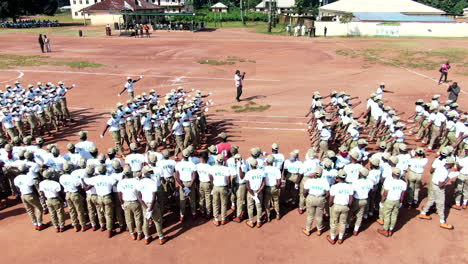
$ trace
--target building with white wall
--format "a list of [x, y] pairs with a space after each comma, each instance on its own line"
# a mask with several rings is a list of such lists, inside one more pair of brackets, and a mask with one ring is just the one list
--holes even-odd
[[102, 1], [103, 0], [70, 0], [70, 4], [72, 17], [74, 19], [83, 19], [84, 17], [84, 15], [82, 11], [81, 12], [82, 9], [90, 6]]

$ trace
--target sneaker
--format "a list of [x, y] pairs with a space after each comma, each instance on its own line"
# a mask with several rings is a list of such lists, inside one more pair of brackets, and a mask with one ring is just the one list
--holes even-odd
[[326, 239], [327, 239], [330, 244], [334, 245], [336, 242], [336, 240], [333, 240], [330, 235], [327, 235]]
[[432, 218], [431, 216], [427, 216], [426, 214], [421, 213], [419, 216], [420, 219], [429, 220], [433, 219]]
[[138, 234], [138, 235], [137, 239], [140, 240], [142, 240], [144, 238], [144, 234], [142, 233]]
[[356, 236], [358, 236], [359, 232], [360, 231], [353, 231], [353, 235]]
[[235, 205], [231, 205], [231, 210], [236, 210], [236, 206]]
[[96, 231], [100, 228], [97, 226], [98, 225], [92, 227], [93, 232], [94, 231]]
[[137, 234], [135, 233], [131, 234], [130, 234], [132, 239], [135, 240], [137, 240]]
[[311, 231], [304, 228], [303, 227], [302, 232], [303, 234], [307, 236], [310, 236], [311, 235]]
[[276, 217], [277, 220], [280, 220], [282, 216], [281, 214], [277, 214]]
[[463, 204], [462, 207], [462, 209], [467, 209], [467, 205], [465, 204]]
[[263, 223], [264, 222], [259, 221], [261, 222], [257, 222], [257, 227], [260, 228], [262, 227]]
[[255, 223], [249, 220], [247, 222], [246, 220], [246, 225], [247, 225], [251, 228], [255, 227]]
[[212, 223], [216, 226], [219, 226], [220, 224], [220, 222], [214, 219], [213, 219]]
[[461, 210], [462, 208], [462, 206], [454, 204], [455, 205], [453, 205], [450, 207], [457, 210]]
[[235, 217], [233, 220], [234, 222], [241, 223], [242, 221], [243, 220], [239, 217]]
[[150, 237], [146, 238], [145, 239], [145, 244], [147, 245], [151, 243], [152, 239], [151, 235]]
[[299, 214], [303, 214], [304, 213], [304, 209], [299, 208], [297, 209]]
[[394, 231], [393, 230], [389, 230], [388, 233], [389, 237], [392, 236]]
[[81, 226], [77, 226], [79, 225], [75, 226], [74, 227], [75, 232], [79, 232], [81, 230]]
[[225, 219], [226, 220], [222, 220], [221, 223], [221, 225], [224, 225], [228, 223], [229, 221]]
[[342, 244], [344, 241], [344, 239], [338, 239], [337, 243], [338, 241], [338, 244]]
[[127, 232], [126, 231], [126, 226], [125, 225], [121, 225], [119, 228], [119, 233]]
[[44, 230], [45, 229], [50, 225], [48, 224], [42, 224], [38, 226], [37, 225], [37, 230], [40, 231]]
[[317, 236], [321, 236], [323, 233], [323, 229], [319, 229], [321, 230], [317, 230], [316, 234]]
[[61, 231], [62, 230], [58, 227], [56, 227], [56, 233], [60, 233]]
[[213, 216], [211, 213], [207, 213], [209, 214], [206, 214], [206, 219], [210, 219], [214, 217]]
[[34, 224], [35, 230], [38, 230], [39, 226], [35, 225]]
[[453, 225], [446, 223], [441, 223], [440, 226], [442, 228], [452, 230], [450, 229], [454, 229]]
[[376, 220], [377, 223], [381, 225], [385, 224], [384, 223], [383, 219], [380, 219], [380, 218]]
[[102, 233], [103, 232], [107, 230], [108, 229], [104, 226], [103, 225], [100, 229]]
[[266, 220], [268, 221], [266, 222], [271, 222], [273, 220], [269, 217], [268, 216]]
[[387, 230], [379, 229], [378, 228], [377, 232], [382, 235], [386, 237], [389, 237], [389, 232]]
[[84, 225], [86, 226], [82, 226], [81, 230], [83, 231], [81, 232], [85, 232], [85, 231], [90, 229], [91, 227], [91, 225], [89, 224]]
[[179, 220], [181, 221], [179, 222], [183, 222], [185, 220], [184, 216], [180, 216]]
[[166, 243], [169, 239], [168, 237], [163, 237], [165, 238], [160, 238], [159, 240], [159, 244], [162, 245]]

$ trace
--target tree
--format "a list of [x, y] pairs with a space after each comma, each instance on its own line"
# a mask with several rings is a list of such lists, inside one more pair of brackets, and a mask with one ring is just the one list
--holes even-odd
[[416, 0], [417, 2], [434, 7], [440, 9], [444, 10], [446, 12], [450, 13], [459, 14], [463, 13], [463, 8], [466, 8], [468, 5], [468, 1], [466, 0]]
[[41, 14], [50, 15], [54, 15], [57, 10], [58, 6], [58, 0], [2, 0], [0, 3], [0, 18], [12, 18], [15, 22], [17, 18], [23, 15], [32, 15]]

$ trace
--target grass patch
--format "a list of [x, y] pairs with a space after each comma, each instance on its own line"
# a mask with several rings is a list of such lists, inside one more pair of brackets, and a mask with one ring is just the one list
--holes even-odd
[[237, 62], [241, 62], [256, 63], [256, 61], [254, 60], [252, 60], [240, 58], [236, 56], [228, 56], [226, 60], [229, 61]]
[[225, 109], [216, 109], [215, 113], [216, 112], [227, 112], [227, 110]]
[[232, 61], [225, 61], [209, 60], [198, 60], [200, 61], [196, 61], [200, 64], [218, 65], [231, 65], [236, 63]]
[[245, 105], [241, 106], [242, 105], [234, 105], [230, 107], [237, 113], [256, 112], [262, 112], [267, 110], [272, 106], [268, 105], [256, 105], [258, 104], [252, 101], [248, 101]]
[[16, 67], [33, 66], [50, 65], [63, 66], [67, 66], [73, 68], [95, 68], [103, 65], [92, 62], [86, 61], [58, 61], [48, 60], [49, 56], [29, 55], [20, 55], [0, 54], [0, 68], [4, 69], [9, 68]]

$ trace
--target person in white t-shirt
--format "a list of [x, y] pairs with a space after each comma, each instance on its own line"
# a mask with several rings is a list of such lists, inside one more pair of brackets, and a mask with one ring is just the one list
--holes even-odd
[[212, 199], [211, 195], [213, 187], [210, 179], [209, 175], [211, 171], [211, 166], [207, 163], [208, 157], [208, 152], [202, 152], [200, 156], [200, 162], [196, 166], [197, 175], [200, 182], [199, 189], [199, 195], [200, 199], [199, 204], [201, 214], [203, 218], [211, 219], [212, 211]]
[[162, 226], [162, 213], [161, 208], [157, 200], [157, 193], [158, 189], [157, 182], [150, 177], [158, 177], [151, 169], [151, 167], [147, 167], [145, 166], [142, 171], [142, 178], [139, 182], [138, 188], [139, 194], [138, 198], [141, 205], [144, 213], [143, 230], [145, 237], [145, 243], [148, 244], [150, 243], [152, 239], [150, 231], [150, 227], [149, 220], [153, 220], [155, 224], [157, 233], [159, 238], [160, 246], [169, 240], [169, 238], [165, 236]]
[[237, 102], [240, 102], [240, 97], [242, 94], [243, 90], [243, 82], [246, 73], [244, 72], [241, 74], [239, 70], [236, 70], [234, 78], [235, 82], [236, 90], [237, 90], [237, 94], [236, 98]]
[[352, 206], [351, 206], [348, 219], [348, 222], [351, 222], [351, 217], [355, 216], [356, 219], [353, 232], [353, 235], [356, 236], [359, 234], [359, 229], [361, 225], [362, 221], [368, 202], [369, 194], [373, 188], [373, 182], [367, 178], [369, 174], [369, 170], [365, 168], [359, 168], [359, 178], [351, 184], [354, 192], [353, 198], [354, 197]]
[[247, 193], [247, 189], [245, 181], [245, 173], [246, 167], [244, 163], [240, 154], [236, 153], [232, 158], [228, 159], [228, 166], [230, 169], [230, 173], [234, 183], [234, 191], [236, 195], [236, 211], [235, 213], [236, 217], [232, 220], [235, 222], [240, 223], [245, 216]]
[[42, 173], [44, 180], [39, 183], [39, 191], [43, 199], [47, 199], [47, 204], [52, 223], [56, 228], [56, 232], [64, 232], [65, 228], [65, 217], [64, 206], [66, 206], [65, 200], [62, 196], [62, 189], [59, 183], [50, 179], [51, 177], [51, 172], [47, 170]]
[[116, 147], [123, 156], [124, 152], [121, 140], [120, 129], [120, 125], [121, 119], [116, 110], [111, 111], [111, 118], [109, 118], [106, 124], [106, 126], [104, 130], [101, 135], [101, 139], [105, 134], [108, 129], [114, 141]]
[[185, 219], [184, 216], [185, 212], [186, 198], [190, 199], [190, 204], [192, 216], [194, 220], [196, 217], [196, 193], [195, 193], [196, 165], [189, 160], [190, 152], [186, 149], [182, 151], [183, 159], [175, 165], [175, 180], [179, 186], [180, 208], [180, 220], [182, 223]]
[[409, 160], [407, 174], [406, 174], [408, 186], [407, 197], [407, 205], [412, 208], [417, 208], [419, 200], [419, 193], [421, 185], [422, 176], [426, 166], [428, 162], [428, 160], [425, 155], [423, 148], [418, 148], [414, 152], [415, 156]]
[[[230, 173], [229, 168], [223, 165], [224, 161], [224, 155], [218, 154], [216, 157], [216, 164], [211, 167], [209, 174], [210, 180], [213, 187], [212, 191], [213, 197], [213, 223], [215, 226], [224, 225], [228, 222], [227, 217], [227, 206], [230, 189]], [[221, 208], [221, 221], [220, 223], [218, 216]]]
[[21, 194], [21, 199], [25, 207], [27, 212], [31, 219], [36, 230], [40, 231], [46, 228], [48, 226], [43, 224], [42, 220], [43, 214], [42, 212], [43, 208], [40, 202], [39, 197], [35, 194], [36, 182], [32, 175], [28, 173], [28, 169], [26, 165], [22, 165], [19, 169], [20, 174], [14, 178], [14, 184], [19, 190]]
[[97, 146], [92, 142], [87, 140], [87, 131], [80, 131], [78, 134], [80, 140], [81, 141], [75, 144], [75, 151], [81, 155], [81, 157], [88, 159], [92, 158], [92, 157], [89, 151], [92, 148]]
[[379, 210], [380, 196], [381, 179], [382, 173], [380, 166], [381, 161], [379, 159], [375, 158], [372, 157], [369, 161], [370, 165], [369, 175], [368, 173], [367, 179], [371, 181], [373, 185], [373, 187], [370, 193], [369, 194], [368, 204], [364, 217], [367, 220], [368, 216], [373, 217], [375, 212]]
[[380, 207], [383, 207], [384, 224], [382, 229], [377, 230], [379, 234], [388, 237], [393, 235], [393, 231], [398, 217], [399, 212], [399, 208], [401, 208], [407, 186], [406, 182], [400, 179], [401, 173], [401, 169], [394, 167], [396, 168], [392, 168], [392, 179], [386, 180], [383, 187], [384, 191], [381, 200]]
[[324, 229], [323, 224], [323, 213], [327, 199], [329, 195], [330, 186], [327, 180], [321, 177], [322, 171], [322, 167], [316, 167], [311, 175], [307, 180], [304, 185], [304, 197], [306, 197], [306, 206], [307, 210], [306, 227], [302, 231], [306, 236], [310, 236], [312, 232], [312, 224], [315, 216], [317, 223], [317, 236], [321, 235]]
[[142, 76], [140, 76], [140, 78], [134, 81], [132, 77], [127, 77], [127, 81], [124, 86], [123, 90], [117, 94], [119, 96], [126, 91], [128, 92], [129, 96], [133, 101], [134, 97], [134, 88], [133, 84], [139, 81], [144, 77]]
[[379, 98], [377, 99], [382, 100], [383, 98], [383, 93], [394, 93], [394, 92], [389, 90], [385, 88], [386, 84], [383, 82], [381, 82], [375, 93], [376, 94], [376, 98]]
[[[455, 193], [454, 191], [455, 204], [451, 207], [457, 210], [463, 209], [467, 209], [468, 199], [468, 145], [465, 145], [463, 150], [465, 155], [463, 158], [459, 158], [457, 164], [458, 169], [460, 173], [456, 180], [455, 185]], [[463, 201], [461, 200], [463, 195]]]
[[251, 169], [245, 174], [245, 178], [247, 190], [247, 202], [248, 214], [249, 220], [245, 223], [251, 228], [255, 227], [254, 216], [254, 208], [256, 209], [257, 223], [257, 227], [260, 228], [263, 224], [261, 217], [262, 217], [263, 211], [262, 203], [263, 197], [263, 191], [265, 187], [265, 173], [261, 169], [257, 169], [258, 163], [257, 159], [251, 159], [249, 163]]
[[117, 185], [119, 181], [123, 178], [123, 169], [121, 161], [118, 159], [113, 159], [111, 163], [112, 171], [109, 175], [109, 167], [106, 163], [106, 167], [108, 175], [109, 176], [115, 179], [117, 182], [112, 188], [112, 197], [114, 204], [114, 215], [119, 225], [119, 233], [122, 233], [126, 231], [126, 223], [124, 211], [122, 205], [122, 204], [119, 198], [119, 194], [117, 189]]
[[263, 170], [265, 174], [265, 186], [263, 204], [266, 211], [267, 221], [271, 223], [271, 213], [270, 206], [273, 205], [276, 215], [277, 220], [281, 219], [280, 204], [279, 198], [280, 194], [281, 180], [281, 172], [275, 165], [274, 167], [275, 161], [275, 157], [272, 155], [268, 155], [265, 161], [265, 166]]
[[285, 159], [284, 155], [281, 153], [279, 153], [279, 146], [277, 143], [273, 143], [272, 146], [272, 154], [275, 160], [274, 161], [273, 166], [281, 170], [283, 169], [283, 166]]
[[327, 237], [328, 242], [334, 245], [336, 242], [336, 232], [339, 225], [339, 230], [338, 243], [342, 244], [344, 240], [344, 235], [347, 223], [347, 220], [349, 209], [353, 202], [353, 190], [352, 185], [345, 182], [345, 175], [338, 174], [338, 176], [336, 179], [337, 183], [330, 188], [330, 196], [329, 200], [330, 210], [330, 233]]
[[[290, 206], [295, 207], [299, 199], [299, 195], [300, 179], [299, 174], [301, 173], [302, 163], [299, 159], [298, 151], [294, 151], [290, 153], [290, 158], [284, 162], [283, 177], [286, 181], [285, 192], [286, 203], [292, 205]], [[304, 209], [298, 208], [298, 212], [301, 214], [304, 213]]]
[[350, 156], [350, 164], [345, 165], [343, 169], [345, 171], [346, 175], [346, 180], [344, 180], [348, 183], [352, 183], [358, 179], [359, 177], [359, 170], [364, 167], [358, 161], [360, 154], [359, 152], [351, 152], [349, 156]]
[[176, 161], [169, 159], [170, 155], [169, 150], [165, 149], [161, 152], [162, 156], [162, 159], [157, 161], [156, 166], [160, 169], [162, 176], [161, 180], [162, 184], [163, 192], [163, 196], [162, 194], [163, 199], [159, 202], [161, 205], [162, 210], [168, 209], [168, 208], [176, 203], [174, 194], [176, 190], [175, 183], [174, 173], [175, 171]]
[[133, 177], [137, 177], [139, 175], [142, 168], [145, 165], [146, 161], [145, 157], [143, 154], [137, 153], [137, 149], [138, 147], [136, 143], [131, 143], [130, 145], [130, 149], [132, 153], [126, 156], [125, 160], [125, 164], [129, 165], [133, 173]]
[[[117, 183], [117, 189], [119, 196], [120, 203], [124, 206], [121, 207], [124, 209], [126, 222], [128, 228], [131, 236], [133, 240], [139, 240], [143, 239], [142, 226], [142, 215], [141, 206], [138, 201], [138, 196], [139, 180], [131, 175], [133, 174], [127, 172], [124, 167], [124, 171], [122, 179]], [[148, 169], [141, 172], [144, 173], [148, 173]]]
[[446, 229], [454, 229], [453, 225], [446, 223], [445, 208], [445, 187], [453, 180], [449, 177], [450, 175], [450, 170], [454, 167], [455, 163], [455, 159], [451, 157], [448, 157], [445, 162], [445, 164], [436, 168], [433, 174], [430, 184], [432, 185], [431, 192], [428, 196], [428, 200], [421, 212], [419, 216], [420, 219], [430, 220], [433, 218], [427, 215], [427, 213], [431, 207], [435, 204], [440, 218], [440, 227]]

